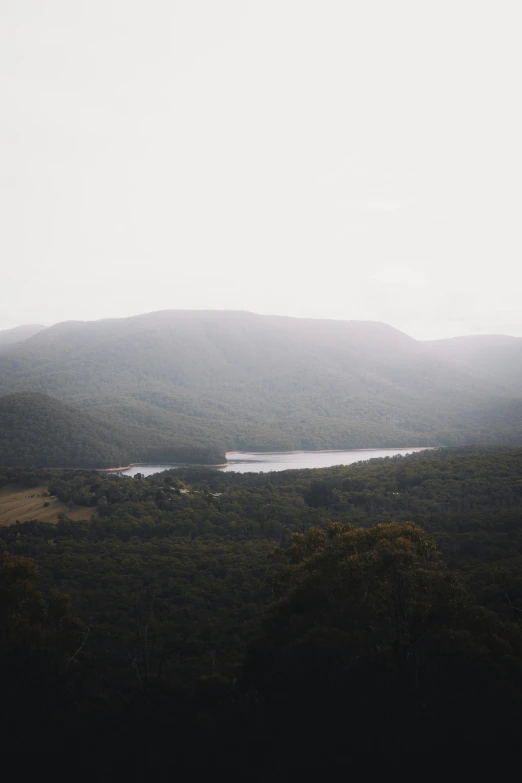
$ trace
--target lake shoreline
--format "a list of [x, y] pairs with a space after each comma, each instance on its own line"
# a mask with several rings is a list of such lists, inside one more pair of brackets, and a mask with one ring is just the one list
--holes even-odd
[[290, 470], [317, 469], [368, 461], [374, 458], [382, 458], [410, 454], [436, 448], [431, 446], [408, 447], [374, 447], [348, 450], [334, 449], [253, 452], [231, 451], [226, 453], [227, 462], [219, 464], [185, 463], [134, 463], [126, 467], [106, 468], [101, 472], [114, 473], [132, 478], [139, 473], [147, 476], [166, 471], [184, 468], [211, 468], [219, 472], [262, 472]]
[[237, 451], [232, 451], [225, 453], [228, 455], [249, 453], [247, 454], [263, 455], [278, 454], [276, 455], [295, 454], [333, 453], [361, 452], [403, 449], [411, 449], [411, 451], [436, 449], [440, 447], [434, 446], [419, 446], [415, 447], [407, 446], [387, 446], [385, 447], [353, 448], [354, 449], [318, 449], [314, 450], [310, 449], [306, 449], [287, 451], [251, 451], [247, 452]]
[[[115, 467], [111, 468], [95, 469], [100, 472], [115, 472], [128, 470], [134, 467], [162, 465], [164, 463], [131, 463], [130, 465], [123, 467]], [[173, 463], [172, 469], [179, 467], [214, 467], [218, 468], [223, 467], [227, 467], [229, 463], [214, 464], [216, 463], [209, 464], [199, 463]]]
[[[408, 449], [412, 452], [417, 451], [435, 449], [437, 446], [426, 446], [410, 447], [394, 446], [392, 447], [377, 447], [346, 449], [322, 449], [310, 450], [306, 449], [285, 451], [251, 451], [247, 452], [239, 451], [234, 451], [226, 452], [226, 456], [231, 455], [240, 455], [246, 453], [259, 456], [268, 455], [318, 454], [357, 452], [365, 452], [401, 449]], [[102, 468], [94, 469], [100, 472], [117, 472], [129, 470], [135, 467], [146, 466], [152, 467], [165, 464], [163, 463], [132, 463], [126, 466], [120, 467]], [[172, 469], [179, 467], [223, 468], [231, 465], [230, 461], [218, 464], [214, 463], [210, 464], [202, 463], [173, 463]]]

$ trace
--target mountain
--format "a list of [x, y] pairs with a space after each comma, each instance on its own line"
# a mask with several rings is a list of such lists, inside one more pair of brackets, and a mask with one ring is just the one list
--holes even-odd
[[[0, 397], [0, 464], [57, 467], [99, 468], [124, 466], [132, 462], [208, 462], [212, 464], [224, 462], [225, 456], [215, 447], [212, 451], [210, 438], [198, 449], [197, 438], [187, 445], [180, 444], [170, 424], [157, 418], [150, 429], [142, 408], [136, 412], [137, 425], [113, 424], [104, 420], [102, 416], [94, 416], [41, 393], [22, 392]], [[161, 430], [162, 422], [166, 426]]]
[[25, 324], [10, 329], [0, 330], [0, 351], [6, 347], [26, 340], [46, 328], [45, 326], [37, 324]]
[[462, 368], [470, 371], [477, 377], [484, 381], [496, 383], [499, 388], [504, 388], [515, 394], [520, 394], [522, 389], [522, 338], [500, 335], [479, 335], [453, 338], [428, 342], [424, 344], [438, 357], [448, 361], [453, 361]]
[[[453, 341], [420, 342], [383, 323], [300, 319], [232, 311], [165, 311], [127, 318], [85, 322], [65, 322], [45, 329], [0, 355], [0, 395], [38, 391], [77, 409], [93, 421], [112, 426], [130, 461], [180, 459], [219, 461], [226, 450], [276, 450], [482, 443], [521, 443], [522, 435], [522, 363], [517, 338], [503, 340], [494, 350], [485, 345], [475, 351]], [[496, 348], [506, 349], [506, 358], [493, 369]]]
[[116, 429], [106, 425], [59, 401], [37, 393], [20, 393], [0, 397], [0, 452], [3, 464], [16, 465], [40, 465], [62, 467], [74, 466], [97, 467], [107, 462], [121, 464], [127, 454], [128, 444], [123, 444]]

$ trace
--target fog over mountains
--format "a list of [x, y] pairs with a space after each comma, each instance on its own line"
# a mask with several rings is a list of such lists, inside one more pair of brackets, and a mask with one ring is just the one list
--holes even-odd
[[0, 350], [6, 346], [10, 346], [23, 341], [31, 337], [46, 328], [45, 326], [38, 324], [25, 324], [9, 329], [0, 330]]
[[489, 335], [422, 342], [379, 322], [300, 319], [235, 311], [190, 311], [176, 310], [91, 322], [69, 321], [46, 328], [33, 325], [0, 332], [0, 462], [4, 464], [60, 464], [105, 466], [150, 460], [222, 461], [225, 450], [279, 450], [522, 442], [522, 338]]

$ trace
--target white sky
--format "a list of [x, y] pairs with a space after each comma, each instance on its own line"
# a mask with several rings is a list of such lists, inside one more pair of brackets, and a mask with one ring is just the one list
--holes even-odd
[[522, 335], [522, 198], [521, 45], [522, 2], [516, 0], [144, 0], [1, 0], [0, 9], [0, 329], [23, 323], [122, 316], [166, 308], [240, 309], [301, 316], [384, 320], [420, 339], [491, 331]]

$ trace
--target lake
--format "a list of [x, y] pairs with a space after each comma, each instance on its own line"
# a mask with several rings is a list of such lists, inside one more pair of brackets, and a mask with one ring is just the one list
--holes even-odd
[[[408, 448], [365, 449], [341, 451], [307, 451], [262, 453], [230, 452], [226, 454], [228, 465], [215, 469], [225, 472], [235, 471], [243, 473], [254, 472], [281, 471], [291, 469], [318, 468], [325, 468], [337, 465], [346, 465], [375, 458], [389, 457], [399, 455], [405, 455], [425, 449], [412, 447]], [[132, 476], [139, 472], [146, 476], [180, 466], [175, 464], [144, 464], [133, 466], [126, 470], [120, 471], [122, 475]]]

